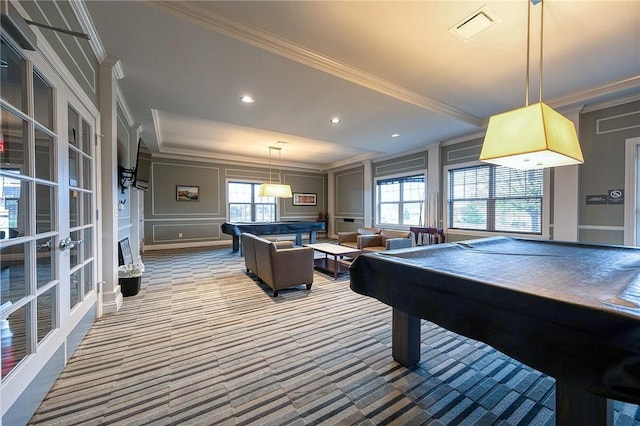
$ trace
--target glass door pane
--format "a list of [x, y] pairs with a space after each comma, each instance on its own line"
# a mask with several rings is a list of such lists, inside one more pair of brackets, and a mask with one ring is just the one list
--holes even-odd
[[1, 67], [1, 78], [3, 104], [0, 136], [0, 276], [1, 280], [0, 303], [0, 330], [2, 354], [2, 379], [11, 374], [19, 364], [37, 356], [37, 344], [58, 326], [58, 314], [59, 265], [56, 253], [58, 237], [58, 206], [59, 198], [57, 176], [63, 174], [56, 171], [57, 136], [52, 132], [55, 116], [53, 97], [53, 89], [35, 68], [29, 79], [24, 71], [32, 67], [2, 39], [2, 58], [8, 65]]
[[69, 189], [68, 216], [69, 236], [74, 245], [69, 250], [69, 268], [71, 285], [69, 299], [71, 309], [78, 304], [85, 300], [88, 294], [95, 290], [94, 245], [95, 237], [94, 192], [94, 169], [92, 128], [88, 121], [75, 108], [70, 105], [67, 114], [69, 142], [67, 146], [69, 165]]

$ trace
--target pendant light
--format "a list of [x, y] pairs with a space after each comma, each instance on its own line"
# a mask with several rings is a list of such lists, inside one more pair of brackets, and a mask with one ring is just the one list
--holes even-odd
[[[272, 175], [272, 171], [271, 167], [272, 163], [272, 154], [273, 150], [278, 151], [278, 159], [280, 165], [281, 153], [281, 148], [279, 147], [269, 146], [269, 183], [264, 183], [260, 185], [259, 190], [259, 196], [269, 197], [284, 198], [292, 198], [292, 193], [290, 185], [284, 184], [276, 184], [271, 182]], [[279, 180], [282, 178], [281, 169], [279, 169]]]
[[540, 39], [539, 102], [529, 106], [529, 50], [531, 31], [531, 4], [535, 0], [527, 0], [528, 7], [527, 12], [527, 61], [525, 107], [495, 115], [490, 117], [480, 156], [480, 161], [496, 164], [518, 169], [532, 169], [581, 164], [584, 162], [581, 150], [573, 122], [542, 102], [542, 71], [544, 0], [540, 1], [541, 5]]

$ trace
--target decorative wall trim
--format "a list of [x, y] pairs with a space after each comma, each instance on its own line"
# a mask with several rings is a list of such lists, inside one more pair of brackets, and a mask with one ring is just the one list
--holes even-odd
[[[220, 223], [199, 223], [201, 224], [179, 225], [151, 225], [151, 234], [152, 236], [151, 241], [155, 243], [164, 242], [193, 241], [210, 241], [213, 239], [220, 239], [221, 236]], [[188, 238], [169, 238], [163, 239], [156, 236], [156, 232], [163, 228], [179, 228], [183, 231], [203, 226], [207, 229], [200, 235], [205, 235], [204, 237]], [[207, 236], [206, 233], [212, 230], [216, 231]]]
[[[303, 179], [313, 179], [321, 181], [321, 193], [318, 194], [318, 205], [313, 207], [319, 212], [327, 212], [327, 199], [325, 175], [308, 175], [291, 173], [283, 172], [283, 183], [292, 183], [286, 177], [297, 177]], [[285, 216], [287, 219], [298, 220], [292, 216], [288, 216], [287, 209], [294, 206], [288, 202], [282, 203], [281, 213], [280, 217]], [[311, 216], [307, 215], [299, 220], [313, 220], [317, 219], [317, 216]], [[294, 214], [301, 214], [297, 210]]]
[[[350, 175], [360, 175], [363, 182], [364, 180], [364, 169], [347, 172], [335, 173], [335, 194], [341, 193], [340, 184], [340, 180]], [[336, 209], [335, 215], [349, 218], [352, 217], [364, 217], [364, 211], [355, 212], [347, 211], [339, 211], [337, 210], [340, 206], [336, 204]]]
[[618, 97], [611, 99], [605, 101], [592, 103], [583, 107], [580, 113], [587, 113], [605, 109], [633, 102], [640, 101], [640, 93], [634, 93], [626, 96]]
[[99, 63], [102, 62], [107, 55], [106, 51], [103, 45], [93, 22], [87, 9], [84, 1], [71, 1], [69, 3], [75, 14], [80, 24], [83, 31], [88, 34], [90, 38], [89, 43]]
[[[60, 33], [56, 31], [52, 32], [52, 34], [58, 41], [66, 53], [70, 63], [74, 64], [79, 74], [85, 81], [94, 94], [97, 94], [97, 76], [94, 68], [93, 68], [91, 63], [84, 53], [84, 51], [79, 43], [79, 39], [75, 37], [67, 37], [63, 40]], [[76, 55], [72, 55], [69, 51], [65, 40], [72, 40], [71, 42], [76, 44], [83, 57], [86, 61], [91, 72], [91, 75], [86, 75], [83, 69], [76, 60]], [[46, 13], [42, 9], [38, 3], [34, 2], [35, 7], [37, 7], [46, 23], [51, 26], [56, 26], [55, 23], [52, 23]], [[69, 29], [72, 27], [60, 9], [57, 1], [53, 2], [53, 3], [58, 11], [60, 17]], [[38, 42], [40, 42], [42, 38], [38, 37]]]
[[[454, 149], [447, 151], [447, 162], [458, 161], [467, 160], [465, 161], [474, 160], [478, 160], [480, 151], [482, 146], [483, 145], [479, 144], [457, 149]], [[453, 155], [458, 154], [460, 155]]]
[[[268, 171], [248, 169], [239, 169], [225, 168], [224, 174], [226, 178], [252, 179], [258, 179], [262, 181], [269, 179], [269, 173]], [[272, 173], [272, 179], [276, 176], [279, 182], [279, 175], [277, 170], [275, 173]]]
[[[33, 64], [39, 66], [42, 61], [46, 62], [51, 68], [52, 72], [60, 78], [62, 83], [73, 93], [83, 107], [87, 109], [93, 120], [100, 115], [99, 110], [93, 102], [88, 96], [83, 88], [79, 85], [66, 66], [61, 60], [47, 40], [42, 35], [36, 27], [33, 31], [38, 31], [40, 35], [38, 38], [38, 49], [41, 54], [33, 54], [26, 52], [27, 57], [35, 63]], [[31, 18], [18, 2], [13, 4], [22, 16]]]
[[[633, 111], [631, 112], [612, 116], [603, 118], [596, 120], [596, 134], [603, 134], [616, 132], [640, 127], [640, 111]], [[621, 119], [627, 117], [637, 115], [637, 119], [631, 121], [639, 124], [627, 126], [619, 127], [615, 127], [616, 125], [620, 125], [621, 123], [616, 124], [615, 120]], [[608, 123], [609, 124], [609, 128], [605, 125]]]
[[[385, 173], [401, 173], [405, 171], [417, 171], [426, 169], [426, 160], [424, 156], [419, 156], [421, 157], [416, 157], [394, 162], [390, 162], [382, 164], [378, 163], [374, 163], [375, 171], [375, 176], [378, 177], [385, 176]], [[397, 168], [393, 167], [400, 165], [405, 163], [405, 167]], [[409, 166], [408, 163], [415, 163]]]
[[144, 244], [144, 251], [159, 250], [173, 249], [192, 248], [204, 247], [217, 246], [231, 246], [231, 240], [223, 240], [219, 241], [195, 242], [190, 242], [174, 244], [150, 244], [152, 245]]
[[623, 232], [624, 230], [624, 226], [611, 226], [591, 225], [579, 225], [578, 228], [580, 230], [591, 230], [604, 231], [608, 231]]
[[226, 217], [194, 217], [190, 218], [145, 218], [145, 222], [170, 222], [174, 221], [182, 223], [185, 222], [201, 222], [205, 221], [209, 222], [222, 221], [222, 222], [226, 221]]
[[[220, 215], [221, 213], [220, 196], [217, 201], [217, 211], [197, 213], [159, 213], [156, 211], [155, 192], [159, 189], [152, 186], [151, 196], [152, 214], [154, 216], [182, 216], [180, 217], [189, 216], [201, 216], [209, 214], [212, 215]], [[215, 170], [217, 175], [218, 182], [220, 182], [220, 168], [216, 167], [201, 166], [197, 165], [181, 164], [170, 163], [152, 162], [150, 173], [152, 182], [158, 182], [155, 178], [156, 166], [165, 166], [185, 168], [197, 168]], [[150, 220], [145, 217], [145, 221]]]

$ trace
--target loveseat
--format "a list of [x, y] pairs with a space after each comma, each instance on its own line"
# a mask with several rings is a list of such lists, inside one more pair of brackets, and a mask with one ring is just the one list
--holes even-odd
[[368, 235], [363, 235], [358, 238], [359, 249], [365, 252], [399, 249], [412, 247], [414, 244], [414, 235], [412, 231], [390, 230], [381, 229], [378, 234]]
[[249, 233], [242, 233], [241, 238], [247, 273], [253, 273], [273, 290], [273, 296], [277, 298], [278, 290], [303, 284], [310, 290], [313, 282], [314, 272], [314, 250], [309, 247], [295, 247], [291, 241], [282, 241], [274, 242]]
[[414, 235], [412, 231], [388, 230], [373, 228], [359, 228], [357, 232], [342, 232], [338, 233], [338, 244], [349, 247], [358, 249], [367, 252], [413, 247], [414, 243]]

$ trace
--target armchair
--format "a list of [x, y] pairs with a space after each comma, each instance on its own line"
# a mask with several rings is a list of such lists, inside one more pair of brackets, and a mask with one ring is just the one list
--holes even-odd
[[355, 232], [338, 232], [338, 244], [341, 245], [353, 248], [359, 248], [358, 240], [359, 236], [368, 235], [375, 235], [379, 234], [380, 230], [375, 228], [360, 228]]
[[253, 272], [258, 278], [272, 289], [274, 298], [278, 295], [278, 290], [303, 284], [310, 290], [313, 283], [314, 271], [314, 250], [309, 247], [295, 247], [291, 241], [273, 242], [251, 234], [243, 233], [242, 240], [247, 272]]

